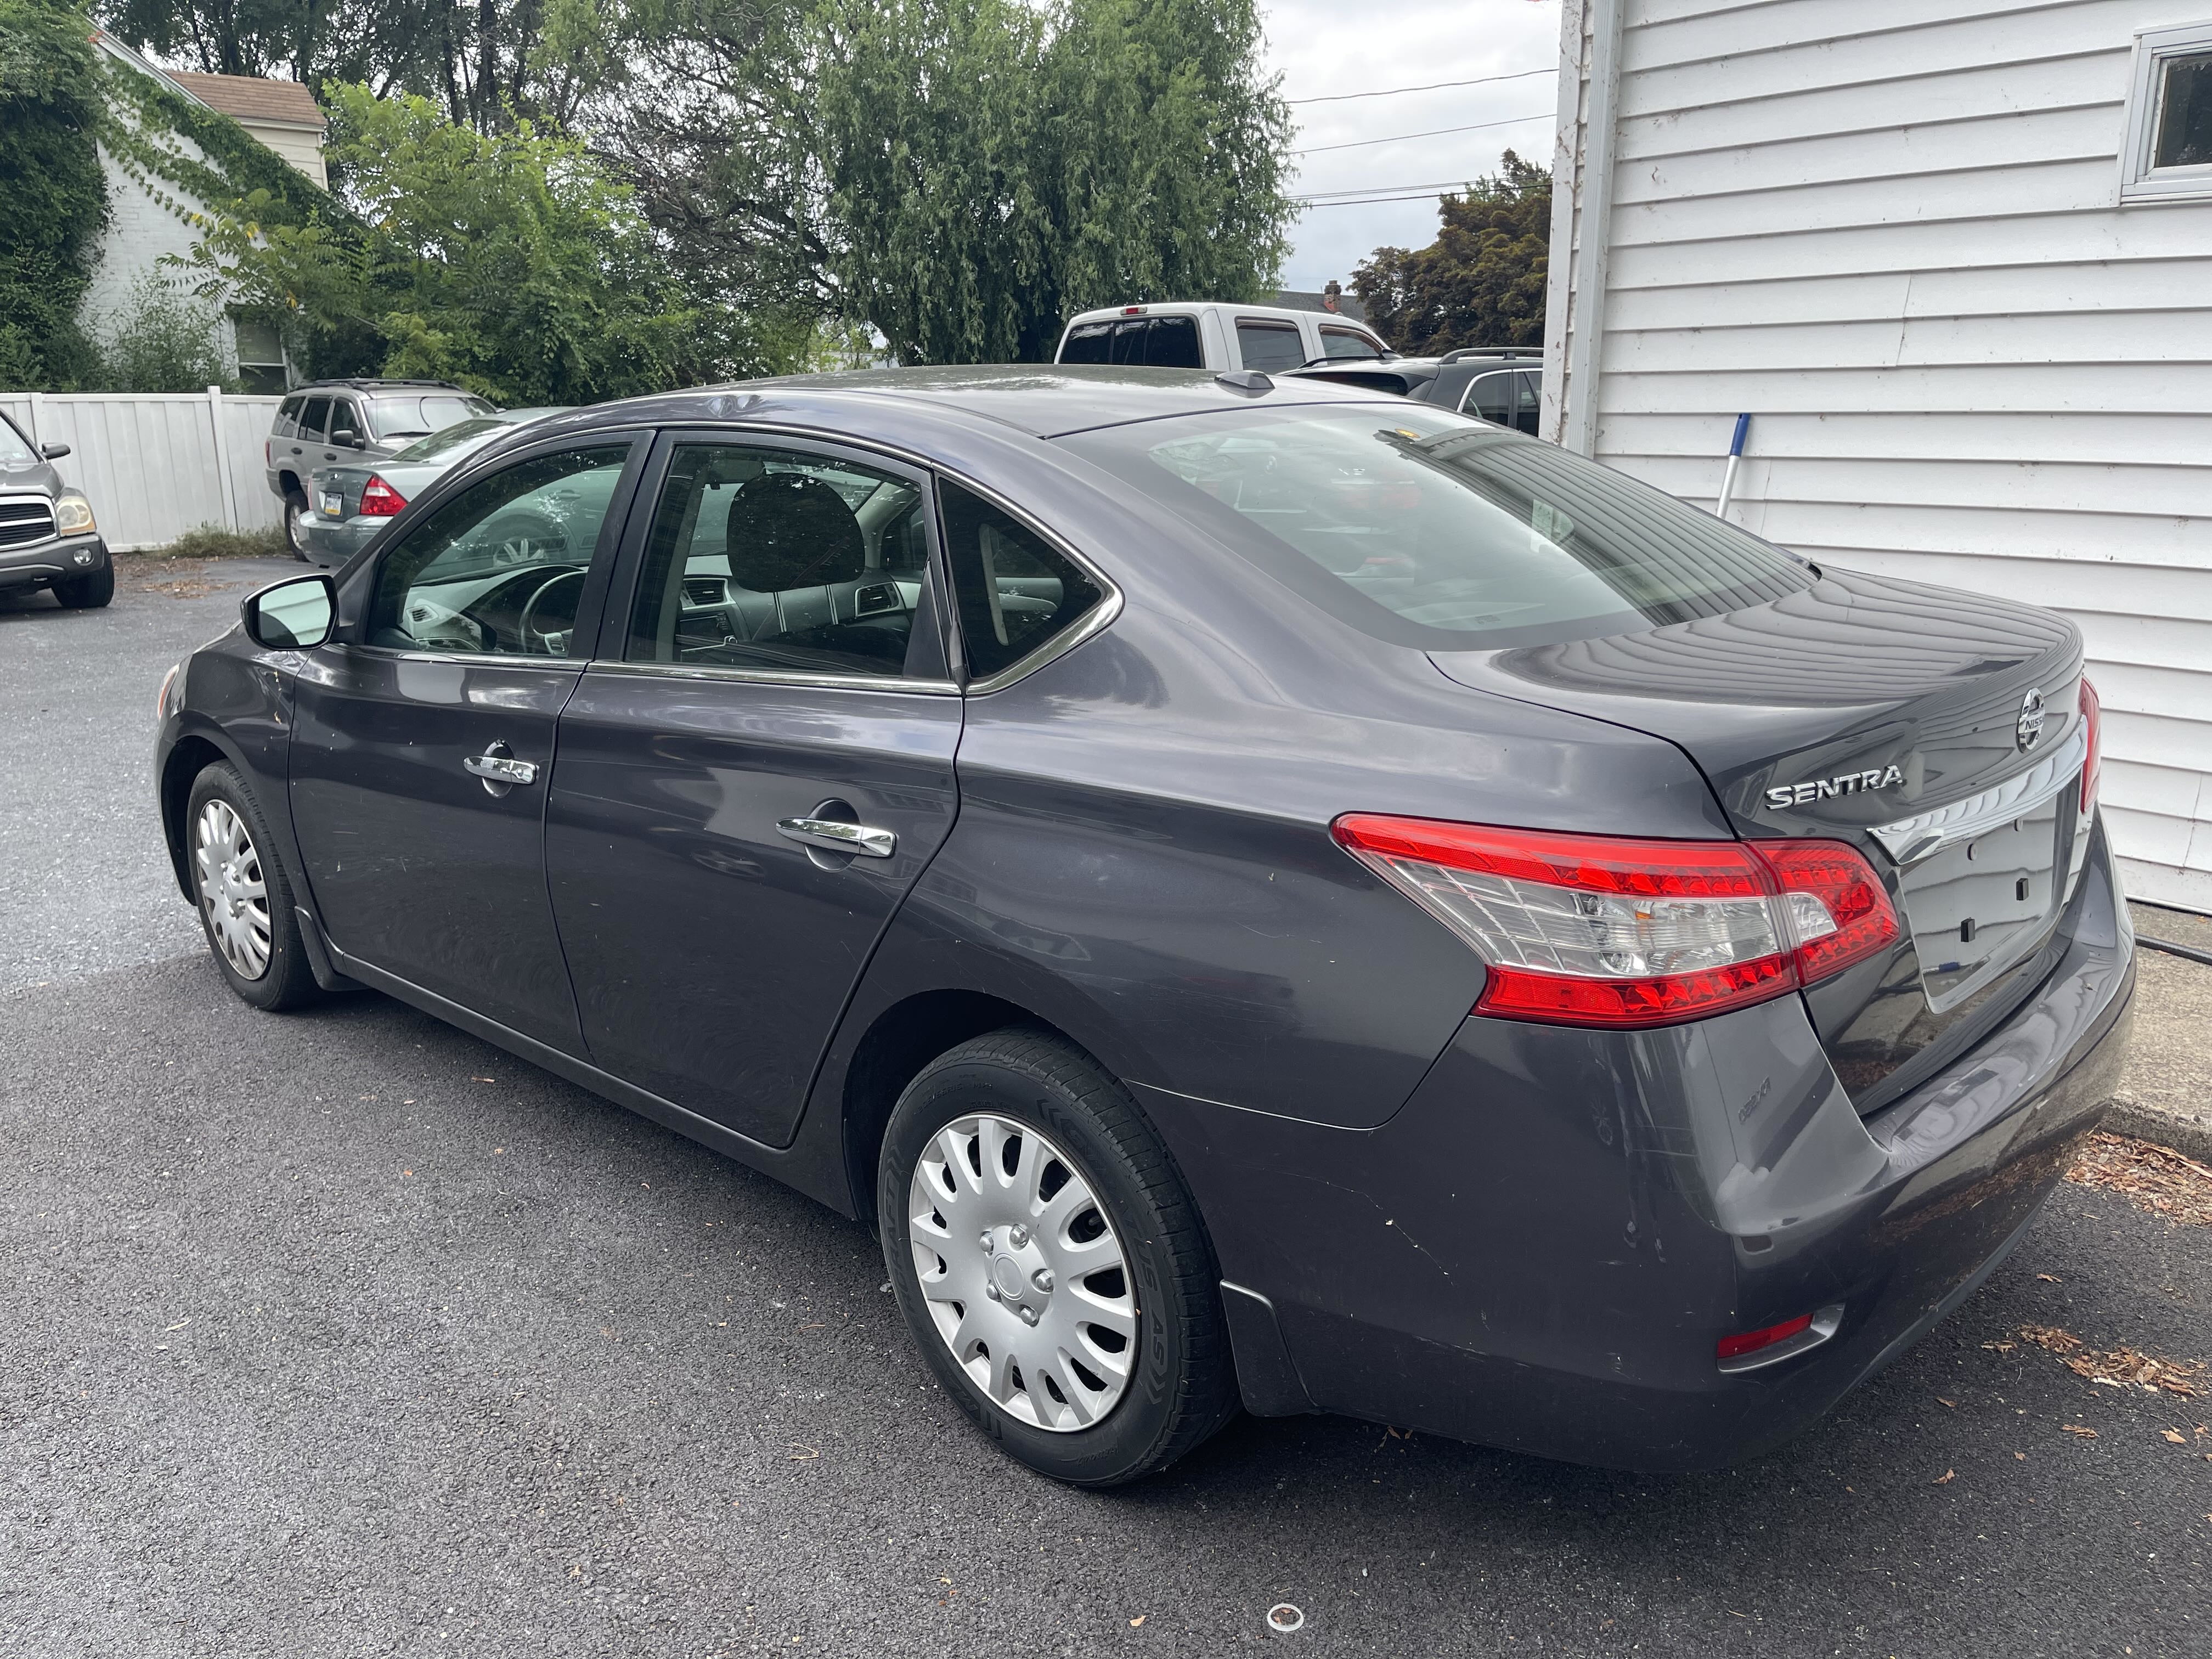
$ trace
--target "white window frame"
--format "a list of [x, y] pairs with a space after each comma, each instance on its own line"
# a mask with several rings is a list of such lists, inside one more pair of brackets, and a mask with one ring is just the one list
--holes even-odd
[[2212, 164], [2159, 169], [2151, 166], [2162, 66], [2169, 58], [2212, 52], [2212, 20], [2137, 33], [2130, 82], [2125, 143], [2120, 156], [2119, 202], [2124, 204], [2212, 200]]

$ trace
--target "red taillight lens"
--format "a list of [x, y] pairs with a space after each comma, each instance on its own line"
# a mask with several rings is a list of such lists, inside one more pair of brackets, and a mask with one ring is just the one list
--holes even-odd
[[2085, 726], [2087, 750], [2081, 776], [2079, 811], [2085, 819], [2095, 808], [2100, 781], [2100, 740], [2101, 702], [2096, 690], [2085, 674], [2080, 683], [2079, 708]]
[[392, 516], [399, 514], [406, 505], [406, 501], [379, 476], [373, 475], [362, 490], [358, 511], [363, 516]]
[[1808, 1313], [1759, 1330], [1723, 1337], [1717, 1342], [1717, 1358], [1724, 1361], [1740, 1358], [1775, 1346], [1810, 1329], [1814, 1317]]
[[1585, 1025], [1638, 1027], [1677, 1023], [1765, 1000], [1821, 979], [1893, 942], [1899, 930], [1886, 892], [1867, 860], [1844, 844], [1818, 842], [1668, 842], [1522, 830], [1353, 813], [1332, 826], [1340, 844], [1449, 927], [1491, 966], [1477, 1012], [1518, 1018]]

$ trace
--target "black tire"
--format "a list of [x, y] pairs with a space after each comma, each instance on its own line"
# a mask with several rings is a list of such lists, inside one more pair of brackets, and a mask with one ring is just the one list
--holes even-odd
[[282, 516], [283, 534], [286, 545], [295, 559], [304, 562], [312, 562], [312, 556], [301, 538], [299, 526], [301, 517], [310, 513], [312, 508], [304, 492], [295, 489], [286, 492]]
[[[1012, 1027], [969, 1041], [931, 1062], [907, 1087], [891, 1115], [878, 1165], [878, 1228], [892, 1287], [915, 1339], [941, 1385], [984, 1433], [1033, 1469], [1080, 1486], [1110, 1487], [1158, 1471], [1199, 1445], [1237, 1413], [1238, 1397], [1212, 1251], [1196, 1209], [1167, 1152], [1127, 1091], [1068, 1043], [1042, 1032]], [[1090, 1188], [1125, 1250], [1138, 1311], [1137, 1351], [1124, 1394], [1093, 1425], [1057, 1432], [1020, 1419], [992, 1401], [960, 1365], [931, 1316], [909, 1243], [908, 1196], [913, 1171], [939, 1131], [959, 1117], [982, 1111], [1032, 1127], [1060, 1149]]]
[[54, 582], [52, 590], [60, 605], [70, 609], [104, 608], [111, 603], [114, 591], [114, 574], [112, 563], [106, 563], [96, 570]]
[[[266, 820], [241, 777], [229, 763], [217, 761], [197, 775], [189, 794], [183, 828], [186, 864], [198, 910], [213, 959], [234, 993], [244, 1001], [265, 1011], [280, 1012], [307, 1006], [321, 998], [301, 935], [293, 890]], [[210, 803], [220, 801], [240, 821], [258, 866], [267, 910], [267, 954], [260, 973], [246, 973], [231, 960], [220, 941], [206, 891], [198, 837], [204, 813]]]

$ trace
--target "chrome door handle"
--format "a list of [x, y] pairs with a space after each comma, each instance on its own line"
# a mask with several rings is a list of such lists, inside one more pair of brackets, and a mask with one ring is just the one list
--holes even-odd
[[812, 817], [794, 817], [781, 820], [776, 826], [779, 833], [789, 840], [821, 850], [853, 854], [872, 858], [890, 858], [895, 853], [898, 839], [893, 831], [842, 821]]
[[537, 764], [513, 757], [504, 743], [493, 743], [483, 754], [465, 757], [463, 763], [467, 771], [484, 781], [488, 787], [500, 793], [499, 786], [528, 785], [535, 781], [538, 769]]

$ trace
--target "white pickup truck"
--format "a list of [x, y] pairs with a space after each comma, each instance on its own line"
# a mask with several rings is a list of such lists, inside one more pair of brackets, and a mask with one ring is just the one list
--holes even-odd
[[1364, 325], [1334, 314], [1215, 302], [1164, 302], [1096, 309], [1079, 313], [1067, 324], [1054, 361], [1063, 362], [1279, 372], [1322, 360], [1372, 360], [1393, 355], [1378, 336]]

